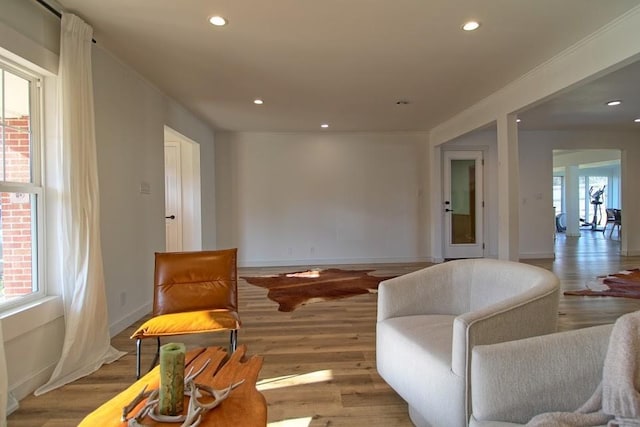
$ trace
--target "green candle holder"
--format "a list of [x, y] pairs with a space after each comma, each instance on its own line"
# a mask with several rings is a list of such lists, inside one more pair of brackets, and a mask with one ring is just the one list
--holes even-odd
[[178, 343], [168, 343], [160, 347], [160, 383], [158, 409], [160, 414], [173, 416], [181, 414], [183, 410], [184, 396], [184, 385], [185, 359], [186, 349], [184, 344]]

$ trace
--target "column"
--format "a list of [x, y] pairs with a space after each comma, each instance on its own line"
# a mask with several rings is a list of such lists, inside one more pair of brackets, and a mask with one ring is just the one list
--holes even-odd
[[566, 214], [566, 236], [580, 237], [579, 219], [580, 215], [579, 206], [579, 167], [576, 165], [572, 165], [565, 168], [565, 192], [566, 206], [565, 210]]
[[517, 125], [515, 113], [498, 116], [497, 123], [498, 182], [498, 259], [519, 261], [519, 168]]

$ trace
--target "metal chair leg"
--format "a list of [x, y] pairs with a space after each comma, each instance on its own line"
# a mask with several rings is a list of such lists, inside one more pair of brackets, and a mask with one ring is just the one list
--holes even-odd
[[230, 333], [230, 345], [229, 350], [230, 348], [230, 354], [233, 354], [235, 351], [237, 347], [237, 330], [231, 330]]
[[142, 340], [138, 337], [136, 340], [136, 379], [139, 379], [140, 377], [141, 354], [141, 344]]
[[157, 346], [155, 355], [153, 360], [149, 368], [149, 372], [150, 371], [155, 367], [159, 360], [160, 349], [161, 345], [160, 337], [157, 337]]

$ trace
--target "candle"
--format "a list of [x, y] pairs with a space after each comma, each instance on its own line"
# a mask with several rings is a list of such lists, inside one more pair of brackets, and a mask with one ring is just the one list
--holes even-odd
[[159, 402], [159, 410], [160, 414], [173, 416], [181, 414], [183, 410], [184, 390], [184, 372], [186, 348], [184, 344], [176, 343], [168, 343], [160, 347], [160, 379]]

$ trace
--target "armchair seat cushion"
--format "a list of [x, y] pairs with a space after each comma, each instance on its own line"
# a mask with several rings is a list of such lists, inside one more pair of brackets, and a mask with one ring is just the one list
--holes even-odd
[[[378, 323], [378, 343], [387, 343], [388, 347], [377, 351], [377, 369], [388, 384], [398, 392], [411, 408], [420, 408], [420, 412], [427, 412], [444, 420], [456, 420], [455, 408], [464, 404], [462, 396], [458, 397], [454, 391], [463, 385], [463, 380], [451, 372], [451, 355], [454, 315], [414, 315], [387, 319]], [[442, 394], [451, 397], [446, 404], [436, 399], [431, 398]], [[412, 415], [412, 419], [420, 416], [417, 412]]]
[[235, 330], [240, 328], [240, 320], [237, 312], [221, 309], [214, 310], [205, 310], [168, 314], [152, 317], [141, 325], [130, 338], [143, 338], [188, 334], [214, 332], [228, 330]]
[[[440, 369], [450, 369], [451, 361], [451, 350], [453, 334], [453, 323], [456, 316], [448, 315], [415, 315], [388, 319], [379, 323], [378, 328], [379, 337], [382, 342], [393, 343], [394, 360], [389, 360], [390, 366], [381, 367], [379, 362], [378, 368], [387, 371], [394, 369], [409, 370], [415, 370], [415, 364], [424, 361], [426, 366], [440, 365]], [[405, 353], [411, 359], [409, 364], [398, 363], [397, 357], [402, 356], [397, 353]], [[389, 353], [383, 351], [384, 355]]]

